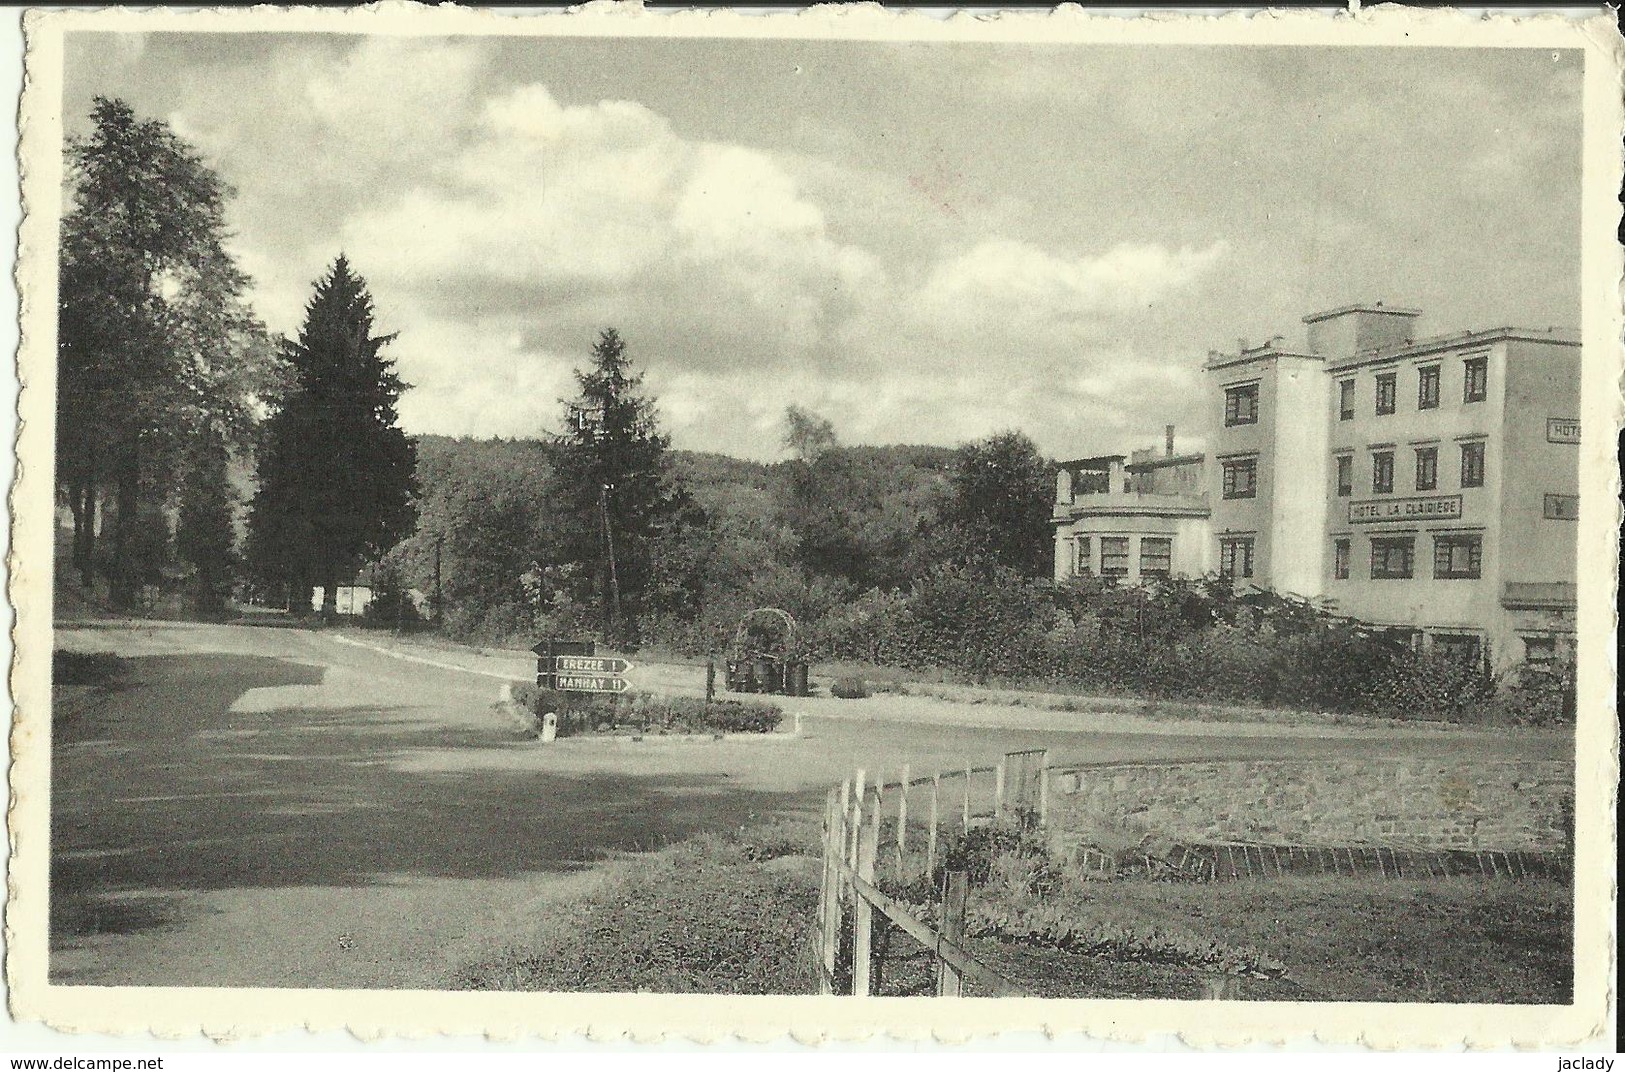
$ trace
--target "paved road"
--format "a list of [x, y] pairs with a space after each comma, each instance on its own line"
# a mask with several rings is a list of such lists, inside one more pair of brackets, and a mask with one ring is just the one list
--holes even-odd
[[962, 704], [864, 700], [872, 719], [820, 717], [815, 703], [800, 738], [742, 742], [669, 743], [573, 740], [542, 746], [522, 736], [495, 704], [499, 683], [490, 676], [408, 661], [315, 632], [229, 626], [98, 624], [58, 629], [58, 648], [119, 653], [131, 670], [115, 689], [58, 688], [53, 745], [52, 979], [65, 984], [222, 986], [419, 987], [443, 985], [456, 965], [497, 947], [593, 880], [592, 865], [617, 852], [645, 850], [701, 830], [737, 827], [761, 816], [816, 812], [823, 789], [859, 766], [893, 772], [905, 761], [917, 772], [986, 762], [1013, 748], [1049, 747], [1061, 762], [1139, 758], [1410, 754], [1559, 755], [1568, 747], [1562, 740], [1463, 734], [1408, 739], [1238, 735], [1219, 726], [1147, 734], [929, 724], [932, 703], [946, 720], [965, 718]]

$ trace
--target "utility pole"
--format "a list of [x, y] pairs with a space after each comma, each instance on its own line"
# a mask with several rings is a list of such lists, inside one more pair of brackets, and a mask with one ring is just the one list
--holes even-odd
[[443, 536], [437, 536], [435, 544], [434, 573], [435, 579], [434, 615], [436, 630], [440, 628], [443, 622], [442, 570], [441, 563], [441, 555], [443, 540]]
[[620, 615], [620, 593], [611, 522], [607, 506], [608, 492], [613, 489], [614, 484], [602, 484], [600, 494], [600, 514], [607, 555], [611, 601], [609, 611], [608, 632], [612, 640]]

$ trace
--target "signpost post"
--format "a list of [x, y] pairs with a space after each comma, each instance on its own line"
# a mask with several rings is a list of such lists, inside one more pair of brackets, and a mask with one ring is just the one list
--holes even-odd
[[537, 676], [536, 683], [539, 688], [553, 689], [557, 688], [556, 679], [558, 668], [556, 660], [561, 656], [578, 657], [592, 657], [595, 652], [595, 644], [592, 640], [582, 641], [567, 641], [547, 639], [538, 642], [531, 650], [537, 655]]

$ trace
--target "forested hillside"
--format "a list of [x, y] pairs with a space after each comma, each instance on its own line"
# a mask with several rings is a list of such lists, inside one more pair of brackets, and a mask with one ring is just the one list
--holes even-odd
[[[649, 638], [683, 643], [757, 605], [779, 605], [799, 615], [815, 616], [871, 587], [903, 587], [931, 565], [921, 548], [941, 544], [940, 530], [957, 453], [948, 447], [903, 446], [832, 447], [813, 461], [762, 463], [709, 453], [672, 450], [668, 456], [672, 477], [693, 503], [692, 522], [661, 549], [656, 584], [665, 598], [642, 627]], [[559, 564], [555, 534], [559, 505], [548, 496], [555, 446], [540, 440], [419, 437], [420, 525], [379, 567], [379, 574], [433, 596], [437, 548], [447, 630], [486, 641], [528, 635], [542, 628], [591, 629], [592, 608], [568, 596], [569, 568]]]

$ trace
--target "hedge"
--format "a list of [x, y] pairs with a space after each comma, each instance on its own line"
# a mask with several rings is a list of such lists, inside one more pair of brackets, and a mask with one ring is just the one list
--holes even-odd
[[513, 699], [537, 718], [550, 711], [558, 715], [558, 736], [630, 730], [646, 733], [772, 733], [779, 727], [784, 713], [777, 706], [765, 703], [730, 700], [708, 702], [700, 698], [636, 693], [611, 695], [543, 689], [527, 682], [514, 685]]

